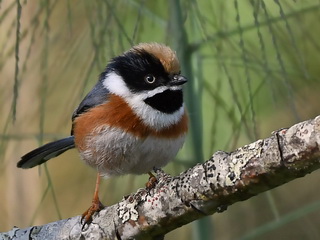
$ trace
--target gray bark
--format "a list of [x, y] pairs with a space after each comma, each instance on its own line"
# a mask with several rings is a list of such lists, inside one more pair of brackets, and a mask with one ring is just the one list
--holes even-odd
[[157, 185], [152, 190], [141, 189], [112, 206], [107, 207], [95, 215], [91, 224], [83, 227], [79, 216], [51, 223], [41, 226], [35, 226], [24, 229], [14, 228], [10, 231], [5, 233], [0, 233], [0, 239], [160, 239], [168, 232], [202, 217], [226, 210], [228, 206], [236, 202], [245, 200], [253, 196], [283, 184], [294, 179], [304, 176], [320, 167], [320, 115], [314, 119], [297, 124], [287, 129], [281, 129], [272, 133], [269, 138], [259, 140], [248, 145], [241, 147], [230, 153], [218, 151], [206, 162], [195, 166], [177, 176], [173, 177], [160, 170], [156, 170], [158, 181]]

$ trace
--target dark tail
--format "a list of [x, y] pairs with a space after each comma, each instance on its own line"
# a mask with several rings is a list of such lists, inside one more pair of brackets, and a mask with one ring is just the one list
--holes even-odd
[[21, 157], [21, 160], [17, 163], [17, 167], [26, 169], [27, 168], [31, 168], [41, 164], [47, 161], [52, 158], [56, 157], [69, 149], [74, 148], [75, 146], [74, 140], [74, 136], [69, 136], [71, 137], [64, 138], [44, 145], [28, 153]]

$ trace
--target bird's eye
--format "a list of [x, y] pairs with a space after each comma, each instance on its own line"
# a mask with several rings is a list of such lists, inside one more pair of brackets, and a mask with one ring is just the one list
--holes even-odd
[[156, 79], [154, 75], [150, 74], [149, 74], [145, 76], [144, 80], [149, 84], [153, 84], [154, 83]]

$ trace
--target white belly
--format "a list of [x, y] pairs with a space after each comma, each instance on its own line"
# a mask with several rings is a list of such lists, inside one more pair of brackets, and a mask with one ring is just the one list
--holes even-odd
[[184, 134], [177, 138], [157, 138], [152, 136], [142, 139], [136, 137], [129, 133], [124, 133], [116, 128], [104, 127], [104, 129], [99, 131], [99, 135], [86, 139], [88, 148], [89, 150], [80, 153], [84, 161], [99, 171], [101, 175], [107, 177], [115, 175], [131, 174], [142, 174], [152, 170], [153, 167], [162, 167], [175, 157], [177, 153], [184, 143], [185, 138]]

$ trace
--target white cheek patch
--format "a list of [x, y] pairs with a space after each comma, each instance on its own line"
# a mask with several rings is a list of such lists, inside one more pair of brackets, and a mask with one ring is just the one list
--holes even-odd
[[108, 73], [103, 81], [103, 86], [107, 89], [112, 93], [116, 95], [124, 97], [132, 95], [129, 89], [126, 85], [122, 77], [115, 73], [116, 72], [110, 72], [112, 73]]
[[164, 86], [160, 86], [153, 90], [138, 92], [140, 93], [132, 93], [124, 81], [123, 78], [114, 72], [110, 72], [103, 81], [103, 85], [112, 93], [119, 96], [123, 97], [124, 99], [132, 109], [137, 116], [143, 120], [146, 125], [159, 130], [169, 126], [175, 124], [180, 120], [184, 113], [184, 104], [176, 111], [172, 113], [168, 114], [155, 109], [150, 106], [144, 102], [144, 100], [169, 89], [172, 90], [181, 90], [183, 86], [170, 86], [172, 87]]

